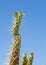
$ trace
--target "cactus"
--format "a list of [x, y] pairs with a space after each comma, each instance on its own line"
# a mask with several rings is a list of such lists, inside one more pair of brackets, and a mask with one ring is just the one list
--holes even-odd
[[34, 53], [32, 52], [29, 58], [28, 65], [32, 65], [34, 56]]
[[27, 65], [28, 61], [28, 59], [27, 54], [24, 54], [23, 58], [22, 65]]
[[15, 12], [16, 19], [16, 23], [14, 23], [13, 28], [14, 41], [12, 52], [10, 59], [10, 61], [9, 65], [19, 65], [19, 59], [20, 53], [21, 41], [21, 37], [19, 33], [19, 30], [22, 18], [23, 14], [23, 12]]
[[[13, 26], [13, 29], [12, 29], [14, 37], [14, 40], [12, 52], [10, 58], [9, 65], [19, 65], [19, 61], [20, 53], [21, 41], [21, 35], [19, 33], [19, 29], [22, 21], [23, 13], [24, 12], [15, 12], [14, 16], [16, 17], [16, 20]], [[22, 65], [32, 65], [33, 57], [33, 53], [31, 53], [31, 57], [30, 57], [28, 61], [28, 59], [26, 53], [23, 58]]]

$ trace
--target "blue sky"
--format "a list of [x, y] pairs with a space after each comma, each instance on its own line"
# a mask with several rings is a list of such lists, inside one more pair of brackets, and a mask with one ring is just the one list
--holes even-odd
[[46, 63], [45, 59], [46, 61], [46, 0], [0, 0], [0, 64], [2, 65], [6, 65], [4, 63], [6, 59], [8, 56], [6, 55], [10, 52], [8, 50], [10, 45], [12, 45], [12, 40], [13, 36], [12, 38], [12, 32], [8, 31], [11, 29], [9, 28], [12, 28], [13, 23], [11, 22], [15, 19], [13, 19], [14, 15], [14, 12], [19, 11], [23, 11], [25, 15], [23, 16], [22, 23], [20, 30], [20, 33], [22, 37], [22, 43], [21, 50], [20, 54], [21, 52], [20, 57], [22, 57], [24, 53], [27, 53], [28, 56], [30, 56], [30, 54], [33, 50], [34, 54], [35, 52], [33, 65], [45, 65]]

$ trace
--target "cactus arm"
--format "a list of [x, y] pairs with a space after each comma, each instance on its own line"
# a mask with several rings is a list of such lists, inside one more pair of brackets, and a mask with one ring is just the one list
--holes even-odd
[[34, 56], [34, 53], [31, 53], [29, 60], [28, 65], [32, 65]]
[[27, 54], [24, 54], [23, 58], [22, 65], [27, 65], [28, 61]]

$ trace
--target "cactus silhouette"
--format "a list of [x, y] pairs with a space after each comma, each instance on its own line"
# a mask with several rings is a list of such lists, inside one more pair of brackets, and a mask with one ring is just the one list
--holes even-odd
[[[19, 60], [20, 54], [21, 42], [21, 35], [19, 33], [20, 26], [22, 21], [22, 18], [24, 14], [23, 12], [15, 12], [14, 16], [16, 17], [16, 20], [14, 24], [13, 23], [13, 28], [12, 32], [13, 30], [14, 40], [12, 52], [10, 58], [9, 65], [19, 65]], [[31, 55], [29, 59], [28, 60], [27, 54], [24, 54], [23, 58], [22, 65], [32, 65], [33, 61], [33, 53], [31, 53]]]

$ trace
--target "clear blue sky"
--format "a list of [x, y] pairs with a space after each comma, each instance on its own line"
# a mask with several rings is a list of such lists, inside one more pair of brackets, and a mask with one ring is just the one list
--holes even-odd
[[23, 18], [22, 23], [20, 30], [20, 33], [22, 37], [22, 43], [21, 52], [21, 56], [25, 53], [27, 53], [28, 57], [33, 50], [34, 54], [35, 52], [33, 65], [46, 65], [46, 60], [45, 62], [46, 58], [46, 0], [0, 0], [0, 63], [1, 65], [5, 65], [4, 62], [7, 57], [8, 52], [9, 54], [8, 48], [9, 50], [9, 45], [12, 45], [12, 35], [10, 31], [8, 31], [11, 27], [12, 29], [12, 24], [13, 26], [12, 22], [14, 19], [13, 20], [14, 12], [17, 11], [23, 11], [25, 14]]

